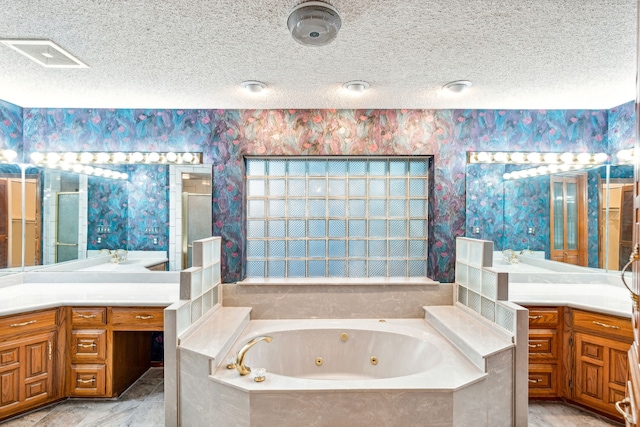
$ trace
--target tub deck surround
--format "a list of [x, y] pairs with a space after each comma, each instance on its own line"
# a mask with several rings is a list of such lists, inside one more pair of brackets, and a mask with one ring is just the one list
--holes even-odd
[[442, 284], [429, 279], [410, 278], [406, 282], [396, 279], [381, 280], [353, 279], [347, 281], [343, 279], [304, 279], [245, 281], [237, 283], [222, 284], [224, 306], [252, 307], [252, 320], [275, 319], [308, 318], [420, 318], [424, 316], [421, 305], [444, 305], [451, 304], [454, 292], [453, 284]]
[[581, 283], [509, 283], [509, 300], [527, 306], [565, 306], [580, 309], [630, 318], [632, 305], [629, 293], [620, 281], [620, 285]]
[[[409, 425], [442, 426], [473, 425], [481, 426], [510, 425], [513, 414], [511, 393], [512, 381], [513, 345], [506, 340], [502, 342], [504, 350], [487, 356], [486, 370], [478, 367], [424, 319], [343, 319], [252, 320], [234, 337], [239, 327], [245, 323], [249, 311], [222, 307], [192, 326], [195, 330], [186, 332], [177, 349], [180, 369], [179, 380], [179, 421], [167, 425], [208, 425], [215, 420], [216, 425], [251, 426], [296, 425], [336, 426], [404, 426]], [[420, 356], [419, 345], [414, 352], [386, 340], [385, 334], [395, 334], [408, 345], [426, 339], [432, 347], [434, 358], [417, 372], [385, 378], [354, 378], [340, 369], [334, 379], [306, 378], [274, 373], [267, 366], [266, 380], [260, 383], [254, 382], [252, 374], [241, 377], [236, 369], [226, 369], [227, 358], [253, 337], [266, 335], [273, 336], [272, 343], [258, 343], [247, 352], [245, 363], [255, 369], [260, 366], [259, 356], [274, 353], [275, 360], [283, 359], [283, 368], [299, 359], [309, 363], [313, 373], [316, 357], [325, 357], [319, 371], [338, 355], [331, 345], [318, 344], [317, 331], [335, 335], [335, 343], [345, 349], [350, 343], [360, 348], [359, 337], [364, 339], [366, 351], [375, 351], [379, 363], [373, 367], [385, 369], [385, 361], [391, 360], [395, 364], [412, 364]], [[231, 343], [224, 357], [211, 358], [222, 351], [224, 338], [231, 337]], [[379, 339], [384, 340], [377, 346], [367, 341]], [[348, 333], [347, 341], [342, 341], [341, 333]], [[340, 368], [348, 369], [348, 363], [339, 364]], [[365, 362], [368, 370], [370, 361], [368, 354]], [[305, 335], [310, 335], [310, 341], [305, 344]], [[284, 348], [278, 348], [278, 341], [283, 342]], [[323, 355], [315, 354], [320, 347]], [[219, 332], [223, 337], [214, 337]]]
[[453, 305], [451, 306], [443, 306], [423, 307], [425, 312], [425, 319], [435, 327], [442, 335], [446, 337], [480, 369], [485, 370], [487, 357], [514, 347], [512, 336], [506, 333], [499, 332], [496, 327], [492, 327], [479, 319], [477, 315], [472, 314], [460, 306]]
[[226, 360], [225, 356], [229, 350], [232, 344], [249, 324], [250, 319], [251, 308], [245, 307], [218, 307], [209, 314], [201, 318], [198, 324], [194, 324], [193, 328], [186, 332], [180, 339], [180, 351], [184, 350], [200, 354], [209, 358], [212, 372], [218, 364], [226, 364]]
[[436, 286], [441, 283], [426, 277], [412, 277], [408, 278], [392, 277], [388, 278], [380, 277], [370, 277], [366, 278], [249, 278], [236, 283], [241, 286], [247, 285], [258, 286], [314, 286], [318, 285], [351, 286], [369, 286], [392, 285], [431, 285]]

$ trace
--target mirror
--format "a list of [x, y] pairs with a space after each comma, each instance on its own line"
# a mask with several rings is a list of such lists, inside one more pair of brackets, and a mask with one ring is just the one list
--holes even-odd
[[628, 259], [632, 244], [625, 239], [629, 226], [627, 185], [633, 181], [633, 167], [628, 165], [607, 165], [574, 171], [509, 180], [505, 180], [503, 176], [516, 170], [532, 168], [530, 166], [499, 164], [467, 164], [466, 199], [466, 209], [467, 215], [466, 236], [495, 241], [495, 251], [507, 249], [538, 252], [546, 258], [578, 265], [609, 270], [620, 270], [620, 259]]
[[43, 183], [41, 201], [38, 207], [41, 220], [40, 252], [29, 256], [30, 261], [24, 266], [48, 265], [87, 258], [88, 251], [103, 249], [126, 249], [130, 251], [167, 251], [169, 247], [169, 165], [146, 165], [142, 164], [110, 168], [129, 174], [126, 180], [108, 178], [45, 168], [33, 168]]

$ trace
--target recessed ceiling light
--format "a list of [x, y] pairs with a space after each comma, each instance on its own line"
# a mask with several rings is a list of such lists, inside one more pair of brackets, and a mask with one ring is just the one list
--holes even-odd
[[0, 41], [2, 43], [41, 65], [45, 67], [54, 68], [88, 68], [88, 66], [65, 50], [50, 40], [9, 39], [1, 40]]
[[444, 89], [446, 89], [451, 92], [458, 93], [462, 92], [472, 85], [473, 84], [469, 81], [465, 80], [456, 80], [458, 81], [453, 81], [448, 83], [443, 86]]
[[248, 91], [254, 93], [258, 93], [262, 91], [262, 90], [266, 88], [266, 84], [263, 83], [258, 81], [245, 81], [241, 83], [241, 87], [242, 87]]
[[361, 93], [369, 87], [368, 83], [364, 81], [351, 81], [344, 84], [343, 87], [353, 92], [356, 92]]

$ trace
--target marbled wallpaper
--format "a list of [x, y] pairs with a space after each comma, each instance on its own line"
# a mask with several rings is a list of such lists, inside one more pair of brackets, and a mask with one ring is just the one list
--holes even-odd
[[23, 151], [22, 141], [23, 125], [22, 119], [23, 109], [13, 104], [0, 100], [0, 149], [13, 149], [20, 153]]
[[[610, 130], [607, 126], [608, 114], [615, 118], [617, 135], [627, 135], [630, 119], [620, 111], [630, 111], [626, 104], [618, 109], [589, 111], [581, 110], [518, 111], [514, 110], [161, 110], [125, 109], [52, 109], [22, 108], [22, 135], [20, 135], [20, 109], [4, 102], [0, 107], [0, 115], [13, 117], [0, 124], [0, 132], [6, 144], [23, 145], [25, 154], [40, 150], [105, 150], [140, 151], [169, 150], [202, 152], [205, 163], [212, 164], [214, 173], [213, 216], [212, 232], [223, 237], [223, 281], [232, 282], [242, 278], [243, 240], [243, 155], [433, 155], [433, 201], [430, 207], [430, 230], [429, 277], [448, 283], [453, 280], [455, 237], [465, 235], [466, 223], [465, 177], [466, 151], [474, 150], [605, 151]], [[110, 209], [120, 208], [127, 203], [129, 224], [135, 223], [150, 212], [150, 206], [133, 205], [131, 197], [125, 201], [116, 197]], [[136, 183], [140, 196], [165, 192], [162, 186], [145, 188]], [[478, 200], [490, 201], [495, 195], [495, 190], [479, 181], [475, 186], [488, 192]], [[146, 248], [148, 238], [139, 236], [139, 229], [126, 236]], [[165, 204], [155, 214], [160, 222]], [[480, 215], [483, 209], [477, 209], [475, 214]]]

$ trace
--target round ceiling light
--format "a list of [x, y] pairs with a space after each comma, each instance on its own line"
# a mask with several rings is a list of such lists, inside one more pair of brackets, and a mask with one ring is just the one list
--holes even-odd
[[351, 81], [344, 84], [343, 87], [353, 92], [361, 93], [369, 87], [368, 83], [364, 81]]
[[323, 2], [317, 1], [311, 1], [309, 2], [301, 3], [292, 10], [288, 18], [287, 23], [288, 28], [293, 38], [299, 43], [306, 46], [323, 46], [332, 42], [336, 37], [338, 32], [341, 27], [341, 19], [337, 10], [333, 7]]
[[252, 93], [258, 93], [267, 87], [264, 83], [257, 81], [245, 81], [241, 83], [241, 87]]
[[468, 88], [473, 84], [469, 81], [465, 80], [456, 80], [458, 81], [453, 81], [448, 83], [443, 86], [444, 89], [446, 89], [451, 92], [456, 93], [460, 93]]

